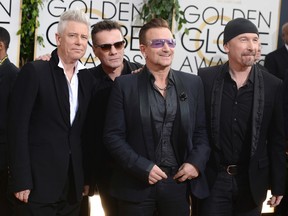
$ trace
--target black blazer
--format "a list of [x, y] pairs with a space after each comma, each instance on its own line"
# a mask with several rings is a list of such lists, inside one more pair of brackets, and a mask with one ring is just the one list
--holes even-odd
[[[147, 67], [141, 73], [122, 76], [116, 79], [110, 97], [106, 120], [106, 126], [104, 130], [104, 141], [109, 152], [116, 161], [118, 166], [112, 179], [111, 188], [112, 196], [122, 200], [141, 202], [147, 197], [152, 186], [148, 184], [148, 175], [155, 161], [153, 136], [150, 109], [148, 99], [148, 86], [150, 81], [148, 80]], [[190, 181], [191, 191], [196, 196], [202, 198], [208, 196], [208, 189], [204, 170], [210, 151], [206, 130], [205, 122], [204, 99], [203, 88], [201, 80], [196, 76], [186, 73], [171, 70], [175, 81], [176, 90], [178, 95], [178, 107], [175, 120], [174, 122], [172, 140], [177, 158], [180, 164], [187, 162], [196, 166], [200, 172], [200, 176], [194, 180]]]
[[3, 169], [7, 169], [7, 137], [7, 117], [9, 98], [12, 88], [18, 72], [19, 70], [14, 64], [9, 61], [9, 59], [6, 59], [2, 65], [0, 65], [0, 170]]
[[[85, 168], [86, 168], [85, 173], [87, 182], [85, 183], [90, 184], [91, 193], [97, 182], [101, 182], [106, 181], [111, 178], [111, 170], [113, 167], [113, 160], [107, 150], [103, 142], [103, 133], [109, 97], [112, 88], [113, 82], [109, 77], [104, 71], [101, 63], [96, 67], [90, 68], [89, 70], [95, 78], [96, 82], [95, 87], [91, 101], [88, 111], [83, 131], [83, 136], [85, 144], [84, 147], [85, 155], [88, 156], [84, 158]], [[121, 72], [121, 75], [131, 74], [131, 72], [143, 66], [136, 63], [130, 62], [124, 59], [123, 62], [124, 67]]]
[[268, 70], [269, 72], [273, 74], [277, 77], [283, 80], [285, 80], [284, 79], [288, 72], [288, 52], [285, 46], [282, 46], [282, 47], [268, 54], [265, 58], [264, 65]]
[[75, 187], [77, 199], [80, 200], [82, 196], [83, 185], [82, 149], [80, 136], [83, 123], [91, 96], [94, 80], [90, 72], [86, 69], [79, 71], [78, 76], [79, 83], [78, 96], [79, 106], [73, 124], [70, 126], [70, 117], [69, 96], [66, 78], [62, 70], [58, 65], [59, 60], [56, 49], [52, 54], [50, 61], [38, 61], [27, 63], [19, 72], [11, 98], [11, 103], [9, 117], [9, 140], [11, 179], [12, 192], [21, 191], [27, 189], [31, 189], [31, 193], [29, 199], [36, 202], [51, 203], [57, 201], [62, 193], [67, 178], [69, 162], [74, 174]]
[[[285, 175], [286, 169], [284, 129], [282, 99], [282, 83], [279, 79], [262, 69], [257, 64], [251, 69], [255, 71], [254, 88], [254, 92], [252, 120], [252, 133], [251, 146], [249, 166], [248, 170], [249, 176], [249, 186], [256, 204], [261, 205], [265, 199], [266, 195], [267, 189], [271, 189], [273, 195], [283, 195], [285, 188]], [[204, 85], [207, 122], [207, 126], [212, 152], [207, 166], [206, 173], [211, 188], [217, 175], [217, 170], [220, 162], [217, 153], [220, 148], [219, 140], [221, 100], [222, 91], [225, 73], [229, 72], [228, 63], [221, 66], [217, 66], [199, 69], [198, 73], [202, 80]]]

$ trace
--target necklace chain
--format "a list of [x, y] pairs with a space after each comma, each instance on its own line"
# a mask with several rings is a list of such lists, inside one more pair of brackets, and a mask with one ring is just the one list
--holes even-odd
[[7, 55], [1, 60], [0, 59], [0, 64], [1, 66], [8, 57]]
[[167, 85], [163, 88], [161, 88], [154, 83], [154, 85], [158, 90], [162, 91], [166, 91], [167, 89]]

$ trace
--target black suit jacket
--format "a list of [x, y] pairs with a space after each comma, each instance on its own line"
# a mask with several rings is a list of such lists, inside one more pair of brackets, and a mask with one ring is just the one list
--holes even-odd
[[7, 169], [7, 118], [8, 108], [9, 98], [12, 88], [13, 85], [17, 75], [17, 73], [19, 70], [14, 64], [9, 61], [9, 59], [6, 59], [2, 65], [0, 65], [0, 170], [3, 169]]
[[268, 70], [269, 72], [273, 74], [277, 77], [283, 80], [284, 80], [285, 76], [287, 76], [288, 70], [288, 52], [286, 47], [284, 46], [282, 46], [282, 47], [268, 54], [265, 58], [264, 65]]
[[27, 63], [21, 70], [17, 78], [11, 98], [11, 103], [9, 117], [9, 140], [11, 181], [12, 191], [15, 192], [27, 189], [31, 189], [30, 200], [43, 203], [52, 203], [58, 200], [63, 191], [68, 175], [68, 171], [69, 163], [73, 171], [75, 186], [76, 196], [79, 201], [82, 197], [83, 185], [82, 151], [81, 140], [80, 136], [83, 123], [91, 96], [94, 80], [90, 72], [86, 69], [79, 71], [78, 76], [79, 83], [78, 94], [78, 109], [73, 124], [70, 124], [70, 116], [69, 97], [67, 81], [62, 68], [58, 67], [59, 60], [56, 49], [52, 54], [50, 61], [38, 61]]
[[[106, 126], [104, 130], [104, 141], [110, 153], [117, 163], [118, 167], [112, 180], [111, 191], [112, 195], [121, 200], [141, 202], [147, 197], [152, 186], [148, 184], [148, 176], [155, 160], [154, 142], [147, 88], [151, 81], [148, 80], [147, 67], [141, 73], [122, 76], [116, 79], [110, 97], [106, 119]], [[193, 194], [198, 197], [202, 198], [208, 196], [208, 189], [204, 170], [209, 154], [210, 150], [207, 137], [205, 122], [204, 100], [203, 87], [200, 79], [193, 75], [177, 71], [172, 71], [175, 82], [175, 86], [178, 97], [178, 106], [172, 134], [172, 143], [178, 160], [180, 164], [187, 162], [196, 166], [200, 172], [200, 177], [190, 181], [190, 187]]]
[[[286, 170], [284, 128], [282, 102], [282, 83], [279, 79], [262, 69], [256, 64], [252, 69], [255, 73], [252, 121], [252, 135], [251, 142], [246, 145], [251, 145], [250, 158], [248, 171], [249, 175], [249, 186], [256, 204], [261, 205], [265, 199], [268, 187], [272, 190], [272, 194], [277, 195], [283, 195], [285, 188], [285, 174]], [[217, 153], [221, 147], [219, 142], [221, 99], [225, 73], [229, 73], [228, 63], [221, 66], [217, 66], [199, 69], [198, 73], [202, 80], [204, 85], [207, 122], [208, 131], [212, 152], [207, 166], [206, 173], [211, 188], [217, 175], [217, 170], [219, 167], [219, 156]]]
[[[113, 160], [104, 145], [103, 140], [103, 133], [108, 102], [113, 82], [109, 76], [105, 73], [102, 67], [102, 63], [96, 67], [91, 68], [89, 70], [95, 78], [96, 82], [95, 87], [87, 115], [83, 132], [83, 136], [85, 144], [85, 155], [88, 155], [85, 158], [85, 166], [87, 169], [85, 172], [87, 183], [89, 182], [91, 191], [95, 188], [96, 182], [100, 184], [104, 182], [108, 183], [111, 177], [111, 170], [113, 167]], [[124, 59], [123, 62], [124, 67], [122, 71], [121, 70], [121, 75], [131, 74], [132, 71], [142, 67], [142, 65], [136, 63], [130, 62]]]

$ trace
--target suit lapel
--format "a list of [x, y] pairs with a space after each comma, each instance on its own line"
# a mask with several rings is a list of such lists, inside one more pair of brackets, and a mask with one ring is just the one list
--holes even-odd
[[219, 69], [220, 71], [219, 75], [216, 78], [214, 82], [212, 87], [211, 106], [210, 115], [211, 113], [211, 136], [214, 142], [216, 147], [219, 149], [221, 148], [219, 143], [220, 137], [219, 133], [220, 127], [220, 120], [221, 106], [222, 96], [224, 81], [224, 77], [226, 72], [228, 72], [228, 64], [225, 64]]
[[74, 122], [79, 118], [80, 118], [82, 106], [83, 104], [83, 100], [84, 100], [86, 96], [85, 87], [84, 89], [85, 83], [84, 77], [83, 74], [84, 73], [89, 71], [86, 71], [86, 69], [82, 69], [81, 71], [80, 69], [77, 75], [78, 77], [78, 109], [76, 113], [76, 115], [74, 121]]
[[263, 117], [265, 97], [264, 96], [264, 82], [262, 73], [260, 71], [257, 66], [253, 66], [252, 70], [253, 70], [254, 75], [255, 79], [254, 88], [253, 107], [252, 120], [252, 132], [251, 153], [251, 158], [255, 153], [259, 140], [260, 129], [261, 127]]
[[189, 105], [188, 101], [192, 99], [188, 97], [188, 94], [186, 89], [185, 89], [182, 81], [179, 76], [181, 75], [177, 72], [171, 71], [175, 85], [176, 92], [177, 96], [177, 111], [175, 121], [174, 121], [172, 141], [176, 156], [179, 163], [183, 163], [183, 160], [185, 151], [185, 147], [187, 143], [188, 133], [189, 130], [190, 132], [190, 126], [189, 121], [191, 121], [190, 116]]
[[146, 70], [148, 69], [143, 69], [143, 71], [138, 77], [138, 92], [139, 98], [140, 112], [140, 116], [142, 124], [142, 128], [144, 136], [146, 148], [149, 156], [151, 160], [155, 161], [155, 155], [154, 142], [152, 130], [151, 113], [149, 100], [148, 93], [148, 87], [149, 83], [148, 76]]
[[[68, 126], [70, 126], [70, 110], [69, 97], [69, 93], [67, 84], [67, 80], [64, 73], [62, 69], [57, 66], [57, 64], [54, 65], [54, 67], [53, 69], [53, 65], [50, 64], [52, 77], [54, 81], [54, 84], [60, 110], [61, 113], [65, 123]], [[53, 59], [53, 54], [52, 57]], [[54, 58], [56, 57], [55, 55]]]

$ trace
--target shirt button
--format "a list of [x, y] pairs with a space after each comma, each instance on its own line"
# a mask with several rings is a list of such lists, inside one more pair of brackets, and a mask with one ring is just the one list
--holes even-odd
[[239, 103], [236, 101], [233, 103], [236, 105]]
[[235, 121], [237, 121], [237, 118], [232, 119]]

